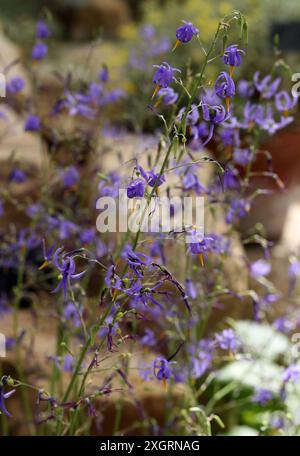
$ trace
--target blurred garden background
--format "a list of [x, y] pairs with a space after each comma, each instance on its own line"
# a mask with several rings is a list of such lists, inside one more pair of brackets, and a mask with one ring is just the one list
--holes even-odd
[[[256, 138], [253, 133], [259, 113], [252, 116], [248, 125], [240, 127], [245, 137], [236, 149], [245, 153], [235, 156], [219, 131], [204, 148], [192, 141], [192, 128], [180, 136], [176, 107], [184, 109], [181, 96], [177, 106], [152, 100], [154, 66], [166, 60], [181, 71], [180, 89], [187, 93], [203, 62], [203, 50], [208, 49], [220, 18], [232, 17], [220, 26], [231, 31], [229, 41], [226, 32], [218, 46], [222, 50], [234, 42], [242, 47], [243, 63], [235, 70], [236, 96], [233, 104], [239, 117], [245, 116], [245, 103], [270, 103], [279, 87], [289, 95], [294, 84], [300, 80], [300, 0], [103, 0], [0, 0], [0, 72], [5, 75], [7, 95], [0, 100], [0, 333], [7, 335], [7, 357], [0, 361], [0, 426], [2, 434], [51, 435], [134, 435], [215, 434], [238, 435], [300, 435], [300, 388], [288, 383], [300, 377], [297, 345], [300, 328], [299, 293], [300, 259], [300, 130], [298, 101], [293, 102], [289, 110], [271, 106], [282, 119], [276, 123], [270, 114]], [[116, 269], [126, 261], [120, 235], [104, 237], [95, 231], [95, 200], [100, 194], [115, 195], [125, 174], [129, 186], [140, 164], [149, 169], [157, 166], [171, 138], [163, 130], [173, 115], [178, 144], [169, 171], [175, 170], [175, 191], [182, 188], [179, 160], [188, 149], [187, 158], [204, 162], [188, 176], [185, 191], [204, 195], [212, 211], [207, 214], [206, 227], [218, 246], [204, 251], [205, 265], [195, 266], [180, 246], [147, 238], [132, 248], [150, 249], [156, 270], [162, 290], [156, 298], [164, 303], [172, 286], [177, 290], [166, 315], [153, 299], [146, 309], [134, 300], [133, 311], [127, 301], [127, 264], [121, 288], [116, 289]], [[87, 260], [103, 270], [86, 272], [80, 286], [70, 286], [75, 270], [71, 269], [66, 295], [56, 299], [57, 281], [64, 280], [64, 263], [53, 259], [54, 245], [60, 256], [64, 246], [75, 258], [80, 270]], [[171, 52], [175, 42], [175, 32], [185, 19], [199, 28], [199, 37]], [[204, 82], [205, 90], [213, 90], [215, 80], [225, 64], [218, 54], [207, 68]], [[130, 252], [129, 271], [144, 279], [148, 259]], [[192, 299], [193, 323], [185, 324], [185, 306], [173, 307], [180, 297], [186, 303], [187, 296]], [[82, 365], [82, 343], [92, 335], [96, 318], [102, 322], [84, 355], [91, 356]], [[250, 201], [238, 213], [236, 194]], [[10, 399], [2, 394], [3, 387], [18, 387]], [[172, 357], [178, 358], [178, 369], [170, 381]], [[229, 345], [222, 339], [232, 335], [230, 326], [238, 337]], [[33, 385], [28, 396], [18, 392], [24, 386]], [[192, 371], [184, 378], [180, 362]], [[173, 388], [156, 387], [168, 380]], [[126, 300], [121, 313], [118, 298]], [[154, 368], [144, 367], [155, 358]], [[13, 417], [3, 407], [4, 398]], [[247, 150], [254, 160], [249, 166]], [[142, 291], [150, 294], [148, 282]], [[40, 21], [48, 27], [36, 28]], [[102, 336], [105, 344], [95, 344]], [[144, 372], [137, 378], [140, 364]], [[178, 283], [171, 274], [178, 273]], [[91, 373], [91, 382], [84, 383]]]

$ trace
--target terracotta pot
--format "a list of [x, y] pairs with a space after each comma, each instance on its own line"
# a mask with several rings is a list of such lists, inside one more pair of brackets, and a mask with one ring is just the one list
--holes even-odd
[[[275, 180], [269, 177], [255, 177], [252, 181], [252, 191], [256, 188], [264, 188], [272, 191], [272, 194], [258, 196], [255, 200], [248, 216], [240, 222], [242, 231], [246, 231], [251, 228], [256, 223], [262, 223], [269, 238], [276, 240], [280, 238], [287, 211], [291, 203], [300, 200], [300, 124], [298, 123], [292, 128], [285, 129], [271, 138], [261, 146], [261, 150], [267, 151], [271, 154], [273, 169], [283, 183], [285, 188], [281, 190]], [[268, 170], [266, 158], [261, 154], [253, 166], [253, 171], [258, 172], [264, 172]]]

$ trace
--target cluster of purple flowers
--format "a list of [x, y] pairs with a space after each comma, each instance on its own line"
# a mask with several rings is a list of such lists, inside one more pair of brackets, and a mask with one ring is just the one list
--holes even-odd
[[[29, 226], [22, 230], [9, 228], [7, 233], [0, 232], [1, 248], [0, 271], [17, 271], [17, 285], [13, 282], [11, 295], [16, 299], [13, 312], [18, 311], [22, 296], [31, 297], [39, 285], [52, 293], [53, 307], [49, 313], [58, 324], [57, 348], [45, 358], [52, 366], [51, 394], [38, 392], [38, 408], [43, 402], [51, 411], [44, 421], [55, 420], [59, 433], [76, 432], [75, 427], [97, 414], [95, 398], [118, 391], [123, 395], [127, 391], [143, 417], [143, 411], [130, 378], [135, 350], [143, 356], [133, 368], [140, 370], [142, 379], [172, 387], [173, 383], [184, 382], [194, 402], [202, 391], [218, 390], [218, 369], [228, 362], [255, 361], [231, 319], [215, 324], [221, 309], [227, 311], [227, 298], [242, 306], [250, 296], [257, 323], [282, 296], [270, 282], [272, 267], [268, 251], [270, 244], [260, 236], [253, 235], [264, 247], [264, 257], [251, 262], [232, 248], [239, 220], [248, 215], [254, 198], [250, 183], [252, 166], [259, 151], [255, 141], [264, 133], [272, 134], [290, 123], [296, 102], [286, 91], [280, 89], [281, 79], [255, 73], [251, 81], [235, 81], [234, 69], [241, 66], [245, 53], [237, 44], [228, 45], [221, 57], [222, 70], [208, 89], [206, 74], [197, 74], [191, 87], [183, 87], [182, 72], [163, 59], [163, 54], [170, 50], [170, 42], [163, 37], [157, 38], [156, 29], [148, 25], [140, 29], [142, 56], [136, 52], [131, 55], [132, 66], [142, 68], [161, 58], [153, 76], [155, 105], [150, 107], [150, 117], [160, 105], [171, 114], [165, 117], [158, 115], [165, 128], [157, 134], [151, 144], [158, 145], [155, 155], [144, 146], [143, 152], [149, 160], [142, 168], [138, 149], [134, 151], [131, 179], [117, 170], [104, 174], [94, 159], [98, 151], [112, 153], [111, 144], [117, 144], [119, 149], [128, 139], [118, 111], [116, 123], [109, 123], [104, 109], [125, 99], [132, 102], [121, 88], [113, 88], [108, 69], [104, 64], [95, 80], [74, 84], [71, 77], [64, 79], [61, 93], [46, 122], [27, 101], [24, 130], [43, 135], [51, 162], [39, 201], [26, 202], [18, 208], [29, 218]], [[96, 233], [94, 204], [98, 196], [117, 198], [125, 181], [128, 199], [146, 198], [156, 203], [160, 192], [185, 196], [203, 196], [212, 216], [220, 210], [222, 226], [204, 233], [202, 228], [191, 224], [157, 235]], [[279, 398], [283, 409], [290, 387], [300, 379], [300, 366], [294, 362], [281, 371], [279, 396], [265, 387], [253, 388], [250, 399], [253, 409], [275, 406]], [[228, 257], [241, 262], [255, 289], [235, 291], [225, 270]], [[32, 52], [32, 60], [42, 60], [47, 53], [48, 25], [41, 19], [36, 28], [37, 41]], [[269, 326], [283, 337], [298, 328], [300, 319], [293, 314], [277, 318]], [[5, 375], [0, 381], [0, 411], [10, 417], [6, 402], [19, 385]], [[177, 28], [175, 48], [191, 42], [200, 32], [190, 21]], [[19, 189], [32, 176], [16, 162], [8, 176], [8, 183]], [[292, 298], [300, 273], [300, 263], [297, 257], [291, 257], [289, 267], [289, 297]], [[15, 77], [8, 80], [7, 87], [11, 101], [23, 101], [18, 95], [24, 88], [23, 78]], [[63, 113], [73, 118], [74, 135], [64, 135], [64, 125], [54, 121]], [[11, 351], [25, 343], [26, 332], [19, 330], [7, 343]], [[10, 296], [0, 294], [0, 318], [7, 316], [10, 305]], [[200, 169], [211, 163], [215, 171], [210, 181], [201, 178]], [[207, 145], [213, 148], [216, 157], [196, 153]], [[65, 372], [70, 382], [61, 400]], [[4, 191], [0, 204], [0, 214], [5, 210], [6, 196]], [[101, 372], [97, 386], [88, 375]], [[169, 210], [174, 220], [177, 209], [175, 203]], [[116, 375], [121, 381], [119, 389], [113, 386]], [[187, 400], [189, 414], [196, 408]], [[110, 368], [102, 367], [107, 358]], [[141, 142], [146, 143], [146, 135], [141, 136]], [[175, 276], [176, 264], [180, 274]], [[124, 163], [118, 153], [119, 164]]]

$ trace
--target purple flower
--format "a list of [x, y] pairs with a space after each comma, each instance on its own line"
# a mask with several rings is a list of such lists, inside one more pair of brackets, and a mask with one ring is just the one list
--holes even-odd
[[204, 194], [207, 193], [207, 188], [199, 182], [197, 175], [191, 172], [188, 172], [183, 178], [182, 182], [183, 188], [183, 189], [187, 191], [192, 190], [198, 195]]
[[142, 346], [154, 347], [157, 343], [156, 338], [154, 333], [151, 329], [147, 328], [146, 327], [144, 335], [141, 337], [140, 342]]
[[129, 267], [136, 273], [139, 278], [141, 275], [141, 271], [143, 266], [147, 266], [151, 263], [151, 259], [145, 254], [140, 252], [134, 252], [130, 246], [127, 246], [124, 250], [122, 254], [122, 255], [128, 262]]
[[155, 37], [155, 28], [153, 25], [149, 24], [146, 24], [141, 27], [139, 32], [141, 37], [145, 40], [148, 41], [150, 41], [154, 39]]
[[289, 265], [288, 271], [288, 275], [292, 278], [299, 277], [300, 275], [300, 263], [297, 261], [292, 261]]
[[231, 204], [226, 214], [226, 223], [229, 224], [236, 222], [241, 218], [245, 217], [247, 214], [249, 210], [249, 203], [247, 200], [241, 199], [236, 199], [232, 200]]
[[245, 80], [240, 80], [238, 83], [237, 87], [237, 91], [239, 95], [243, 98], [251, 98], [254, 94], [255, 89], [253, 85], [249, 82]]
[[13, 169], [10, 175], [10, 181], [17, 183], [22, 183], [26, 181], [26, 174], [21, 170], [17, 168]]
[[165, 181], [165, 177], [163, 173], [161, 176], [157, 173], [156, 173], [154, 167], [153, 169], [149, 171], [145, 171], [140, 165], [138, 168], [138, 169], [142, 176], [150, 187], [154, 187], [154, 186], [158, 187], [164, 183]]
[[43, 42], [39, 41], [33, 47], [31, 56], [33, 60], [39, 61], [41, 60], [47, 55], [48, 51], [48, 45]]
[[265, 77], [260, 81], [259, 79], [260, 73], [256, 72], [253, 79], [256, 90], [260, 93], [261, 97], [265, 99], [269, 99], [273, 97], [275, 94], [280, 84], [281, 80], [280, 78], [276, 78], [272, 83], [271, 80], [271, 75], [268, 75]]
[[103, 65], [103, 66], [99, 73], [98, 77], [100, 81], [105, 83], [106, 82], [109, 80], [109, 74], [108, 67], [105, 65]]
[[258, 404], [264, 406], [270, 402], [273, 398], [273, 393], [269, 390], [261, 388], [262, 389], [257, 389], [252, 399], [253, 402]]
[[65, 372], [73, 372], [74, 360], [72, 355], [68, 353], [69, 354], [65, 355], [64, 360], [63, 368]]
[[119, 88], [115, 88], [115, 89], [108, 91], [105, 93], [103, 95], [101, 99], [99, 104], [102, 106], [107, 106], [107, 105], [116, 103], [121, 100], [127, 97], [127, 95], [125, 91], [123, 89]]
[[8, 417], [12, 417], [12, 416], [8, 411], [5, 405], [5, 400], [9, 398], [16, 390], [14, 389], [10, 391], [5, 393], [4, 391], [4, 387], [8, 382], [8, 378], [7, 376], [3, 376], [0, 381], [0, 411], [4, 412]]
[[238, 129], [225, 127], [221, 130], [220, 135], [220, 139], [224, 146], [232, 146], [239, 147], [241, 142], [240, 140], [239, 131]]
[[59, 220], [59, 227], [58, 225], [59, 231], [59, 238], [62, 240], [69, 238], [70, 236], [78, 231], [78, 226], [74, 223], [68, 220], [62, 219], [64, 220]]
[[131, 182], [127, 188], [127, 197], [131, 199], [132, 198], [139, 197], [143, 197], [145, 192], [145, 188], [146, 184], [144, 180], [142, 179], [136, 179], [132, 181]]
[[188, 249], [191, 254], [202, 255], [207, 252], [209, 247], [209, 243], [212, 238], [204, 236], [202, 232], [194, 229], [188, 232], [187, 240], [188, 248]]
[[283, 112], [286, 116], [288, 115], [288, 111], [294, 108], [297, 103], [297, 99], [296, 97], [292, 97], [285, 91], [279, 91], [275, 96], [275, 104], [278, 111]]
[[[195, 104], [192, 104], [188, 113], [186, 117], [186, 121], [187, 125], [191, 126], [196, 124], [197, 123], [199, 119], [199, 115], [198, 108]], [[177, 116], [178, 121], [181, 121], [186, 111], [186, 107], [182, 107], [179, 112]]]
[[177, 28], [176, 33], [176, 37], [178, 41], [182, 43], [186, 43], [192, 40], [193, 36], [199, 34], [199, 30], [190, 22], [183, 20], [184, 25]]
[[292, 321], [288, 320], [288, 318], [286, 317], [278, 317], [273, 323], [273, 325], [276, 330], [285, 334], [289, 334], [294, 328], [295, 327]]
[[211, 88], [206, 88], [201, 90], [201, 99], [203, 103], [204, 101], [207, 105], [211, 106], [215, 106], [221, 104], [222, 100], [217, 96], [215, 90]]
[[170, 42], [168, 38], [164, 37], [163, 37], [160, 39], [151, 45], [151, 46], [148, 50], [149, 55], [154, 58], [166, 53], [167, 52], [170, 50]]
[[220, 334], [216, 334], [216, 342], [219, 347], [223, 350], [229, 350], [233, 352], [236, 352], [239, 344], [239, 341], [234, 331], [231, 328], [223, 330]]
[[197, 349], [196, 353], [192, 353], [192, 374], [194, 378], [198, 378], [202, 376], [207, 370], [211, 368], [213, 360], [213, 356], [215, 351], [215, 345], [213, 340], [209, 339], [202, 339], [199, 344], [199, 349]]
[[252, 155], [250, 150], [249, 149], [245, 149], [235, 148], [233, 154], [233, 159], [235, 162], [237, 164], [241, 166], [246, 166], [251, 161]]
[[180, 70], [176, 68], [171, 67], [167, 62], [164, 62], [160, 65], [154, 65], [155, 68], [157, 68], [153, 77], [153, 81], [156, 86], [153, 96], [154, 97], [161, 88], [167, 88], [173, 82], [174, 76], [174, 72], [178, 71], [179, 72], [181, 71]]
[[61, 277], [59, 282], [56, 288], [51, 293], [55, 293], [59, 291], [62, 286], [63, 288], [64, 297], [66, 297], [68, 288], [70, 284], [70, 280], [78, 280], [84, 275], [85, 271], [76, 274], [75, 271], [76, 268], [75, 263], [73, 256], [63, 252], [63, 248], [61, 247], [55, 251], [53, 258], [53, 263], [60, 273]]
[[79, 328], [81, 325], [81, 319], [80, 317], [82, 313], [82, 310], [77, 308], [75, 304], [71, 301], [69, 302], [68, 302], [64, 308], [63, 313], [63, 315], [66, 321], [70, 321], [75, 328]]
[[36, 29], [36, 34], [37, 38], [42, 39], [48, 38], [50, 36], [50, 32], [48, 26], [44, 20], [40, 20], [37, 22]]
[[45, 268], [52, 260], [53, 254], [55, 249], [56, 243], [52, 244], [52, 246], [48, 249], [46, 249], [46, 244], [44, 239], [42, 240], [43, 250], [43, 254], [44, 262], [39, 268], [39, 270], [41, 270]]
[[215, 125], [220, 124], [225, 121], [229, 118], [229, 113], [226, 112], [225, 108], [221, 105], [214, 106], [210, 106], [204, 102], [202, 100], [202, 106], [203, 116], [204, 120], [208, 121], [210, 125], [209, 126], [209, 134], [206, 140], [203, 144], [203, 146], [205, 145], [212, 139]]
[[250, 265], [250, 272], [252, 276], [252, 277], [257, 278], [266, 276], [270, 273], [271, 269], [271, 265], [265, 260], [263, 259], [259, 259]]
[[10, 79], [7, 84], [7, 91], [12, 94], [14, 94], [18, 93], [22, 91], [25, 85], [25, 82], [23, 78], [19, 76], [15, 76]]
[[288, 125], [293, 121], [293, 117], [282, 116], [279, 122], [276, 122], [273, 115], [273, 111], [271, 106], [264, 106], [257, 104], [252, 104], [248, 101], [244, 109], [244, 122], [240, 124], [241, 127], [247, 129], [252, 127], [256, 124], [271, 135]]
[[223, 99], [226, 98], [230, 98], [234, 96], [235, 94], [235, 85], [233, 80], [226, 71], [222, 71], [215, 81], [214, 88], [217, 96]]
[[154, 375], [158, 380], [163, 381], [167, 381], [171, 376], [171, 370], [169, 364], [169, 363], [165, 358], [161, 357], [157, 357], [153, 362], [153, 371]]
[[100, 104], [100, 98], [103, 92], [103, 88], [102, 85], [95, 82], [91, 82], [88, 87], [88, 96], [89, 100], [85, 100], [88, 102], [88, 101], [92, 103], [99, 104]]
[[79, 115], [91, 119], [95, 117], [95, 111], [88, 104], [90, 101], [90, 97], [79, 93], [75, 93], [67, 92], [65, 95], [65, 99], [62, 105], [67, 108], [70, 116], [74, 116]]
[[31, 114], [29, 114], [25, 122], [24, 129], [26, 131], [30, 131], [32, 132], [39, 131], [41, 127], [40, 119], [37, 115]]
[[282, 378], [284, 383], [286, 383], [290, 381], [294, 383], [295, 383], [298, 381], [300, 374], [300, 365], [292, 364], [284, 371]]
[[[238, 45], [234, 44], [236, 45], [231, 45], [228, 47], [226, 49], [223, 56], [223, 62], [231, 67], [237, 67], [241, 65], [242, 63], [242, 55], [246, 53], [242, 50], [238, 48]], [[232, 76], [232, 74], [229, 75]]]
[[280, 429], [284, 428], [285, 423], [284, 422], [284, 418], [281, 416], [273, 414], [271, 417], [270, 421], [270, 425], [271, 427], [276, 429]]
[[187, 295], [192, 299], [196, 299], [198, 295], [198, 293], [195, 285], [192, 280], [193, 279], [187, 278], [185, 282]]
[[73, 187], [75, 185], [79, 182], [80, 178], [79, 172], [75, 166], [70, 166], [61, 172], [61, 178], [63, 182], [63, 185], [67, 188]]
[[161, 97], [164, 104], [164, 105], [168, 106], [173, 104], [176, 103], [176, 102], [178, 98], [178, 94], [172, 89], [174, 88], [166, 87], [168, 88], [163, 88], [158, 91], [158, 96]]
[[83, 245], [89, 244], [94, 241], [95, 237], [95, 230], [92, 226], [91, 228], [87, 228], [81, 231], [79, 235], [80, 241], [81, 241]]
[[224, 172], [223, 178], [224, 184], [224, 189], [227, 190], [239, 189], [240, 188], [240, 184], [237, 175], [238, 177], [238, 172], [235, 168], [227, 166]]

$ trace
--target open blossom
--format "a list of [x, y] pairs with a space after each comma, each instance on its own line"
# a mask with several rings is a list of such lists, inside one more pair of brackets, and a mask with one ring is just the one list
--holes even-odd
[[158, 357], [154, 360], [153, 365], [153, 371], [154, 375], [158, 380], [165, 381], [169, 379], [170, 379], [171, 375], [172, 375], [169, 363], [165, 358], [161, 357]]
[[79, 93], [74, 93], [67, 91], [65, 95], [65, 99], [63, 101], [62, 106], [68, 109], [70, 116], [74, 116], [79, 115], [86, 118], [91, 119], [95, 116], [95, 110], [89, 105], [90, 101], [90, 96]]
[[[194, 125], [198, 122], [199, 118], [199, 114], [197, 105], [193, 104], [192, 104], [188, 113], [186, 117], [186, 124], [190, 126], [193, 125]], [[184, 108], [181, 108], [177, 116], [178, 121], [181, 121], [183, 117], [186, 110], [186, 107], [182, 107]]]
[[182, 185], [184, 190], [188, 191], [192, 190], [193, 191], [198, 195], [204, 194], [208, 191], [206, 187], [200, 183], [198, 177], [195, 173], [191, 172], [187, 172], [184, 176], [182, 181]]
[[269, 403], [273, 398], [273, 393], [269, 390], [262, 388], [256, 390], [254, 395], [253, 396], [252, 400], [253, 402], [263, 406]]
[[253, 84], [246, 80], [240, 80], [238, 83], [237, 87], [237, 91], [240, 96], [244, 98], [250, 98], [254, 95], [255, 89]]
[[85, 271], [79, 273], [75, 273], [76, 268], [74, 259], [72, 255], [63, 252], [63, 247], [59, 247], [55, 252], [53, 256], [53, 264], [57, 269], [60, 273], [61, 277], [59, 282], [56, 288], [51, 293], [55, 293], [60, 290], [61, 286], [63, 289], [64, 297], [66, 297], [68, 288], [70, 284], [70, 280], [78, 280], [84, 275]]
[[168, 88], [163, 88], [158, 91], [158, 96], [161, 97], [162, 97], [163, 104], [167, 106], [174, 104], [177, 100], [178, 99], [178, 95], [174, 90], [173, 88], [167, 87]]
[[284, 372], [282, 378], [284, 383], [286, 383], [290, 381], [294, 383], [295, 383], [299, 380], [300, 374], [300, 365], [295, 364], [291, 364]]
[[210, 106], [203, 101], [202, 102], [203, 119], [209, 122], [209, 133], [207, 138], [203, 144], [203, 146], [205, 145], [212, 139], [215, 126], [215, 125], [220, 124], [221, 124], [229, 118], [229, 114], [222, 105], [212, 106]]
[[252, 155], [250, 150], [245, 148], [246, 149], [239, 148], [235, 148], [233, 154], [233, 159], [235, 162], [237, 164], [241, 166], [245, 166], [251, 161]]
[[261, 277], [268, 275], [271, 271], [271, 265], [267, 261], [263, 259], [260, 259], [251, 264], [250, 269], [250, 270], [252, 277], [256, 278]]
[[223, 99], [226, 98], [230, 98], [234, 96], [235, 94], [235, 84], [233, 80], [227, 72], [223, 71], [222, 71], [215, 81], [214, 88], [217, 96]]
[[239, 132], [239, 130], [235, 128], [230, 128], [225, 125], [219, 133], [221, 142], [222, 142], [224, 146], [229, 146], [239, 147], [241, 143]]
[[238, 178], [239, 174], [237, 170], [231, 166], [227, 166], [225, 169], [223, 177], [224, 187], [225, 190], [239, 189], [240, 187], [240, 183]]
[[215, 345], [214, 340], [210, 339], [202, 339], [199, 343], [198, 347], [196, 347], [196, 351], [192, 350], [192, 372], [194, 377], [197, 378], [201, 377], [204, 374], [212, 367], [213, 359], [215, 351]]
[[150, 187], [158, 187], [164, 183], [165, 182], [165, 178], [164, 174], [156, 173], [154, 167], [153, 169], [149, 171], [146, 171], [140, 166], [138, 167], [139, 171], [146, 182]]
[[197, 35], [199, 34], [199, 30], [190, 22], [183, 20], [184, 25], [180, 26], [176, 31], [176, 37], [178, 41], [182, 43], [186, 43], [192, 40], [193, 36]]
[[157, 341], [154, 333], [151, 329], [147, 328], [146, 327], [144, 335], [141, 337], [140, 341], [141, 345], [150, 347], [154, 347], [157, 343]]
[[295, 97], [290, 96], [286, 91], [279, 91], [275, 96], [275, 105], [277, 110], [284, 113], [286, 115], [287, 115], [289, 110], [293, 109], [296, 106], [298, 99]]
[[127, 188], [127, 197], [131, 199], [137, 197], [142, 197], [144, 196], [146, 183], [143, 179], [136, 179], [132, 181], [131, 181]]
[[239, 49], [238, 45], [234, 44], [236, 45], [231, 45], [227, 47], [224, 53], [223, 58], [223, 62], [227, 65], [231, 66], [232, 67], [237, 67], [241, 65], [242, 63], [242, 55], [246, 53], [243, 50]]
[[259, 78], [261, 73], [257, 72], [256, 72], [253, 79], [254, 85], [256, 89], [260, 94], [262, 98], [267, 99], [269, 99], [273, 97], [277, 91], [279, 86], [281, 82], [281, 78], [277, 78], [273, 81], [271, 80], [273, 76], [269, 75], [265, 76], [261, 81]]
[[246, 216], [249, 211], [250, 206], [248, 201], [244, 199], [236, 199], [232, 200], [229, 208], [226, 214], [226, 215], [225, 219], [227, 224], [235, 223], [239, 221], [239, 219], [240, 219]]
[[252, 127], [257, 124], [261, 129], [266, 131], [269, 135], [275, 134], [279, 130], [290, 124], [293, 120], [293, 117], [282, 116], [280, 120], [278, 121], [275, 120], [273, 110], [271, 106], [265, 106], [255, 103], [247, 102], [244, 108], [244, 121], [238, 124], [242, 128], [248, 129]]
[[145, 254], [141, 252], [134, 252], [130, 246], [126, 246], [122, 254], [122, 255], [127, 261], [129, 266], [134, 272], [138, 277], [142, 278], [142, 270], [144, 266], [148, 266], [151, 262], [151, 259]]
[[176, 72], [180, 72], [180, 70], [176, 68], [171, 67], [167, 62], [164, 62], [160, 65], [154, 65], [155, 68], [157, 68], [155, 72], [153, 77], [153, 81], [156, 86], [153, 96], [154, 97], [161, 88], [165, 88], [169, 87], [172, 83], [174, 79], [174, 73]]
[[216, 334], [216, 342], [219, 347], [223, 350], [229, 350], [233, 352], [236, 352], [239, 345], [239, 341], [234, 331], [231, 328], [223, 330], [220, 334]]

